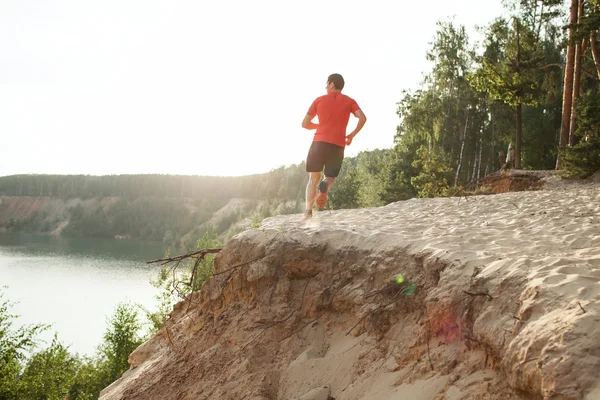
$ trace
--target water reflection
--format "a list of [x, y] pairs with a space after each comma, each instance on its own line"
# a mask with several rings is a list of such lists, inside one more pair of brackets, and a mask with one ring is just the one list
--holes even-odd
[[[12, 311], [20, 315], [19, 324], [41, 323], [54, 325], [52, 332], [57, 332], [61, 340], [71, 346], [71, 351], [92, 354], [96, 346], [101, 343], [107, 320], [118, 303], [125, 302], [140, 304], [149, 309], [155, 309], [157, 290], [148, 282], [156, 276], [157, 265], [147, 265], [146, 261], [164, 256], [166, 248], [162, 244], [129, 240], [69, 238], [30, 234], [0, 234], [0, 286], [7, 286], [5, 300], [17, 302]], [[51, 340], [52, 333], [48, 333], [42, 338], [47, 341]]]
[[141, 241], [129, 239], [123, 240], [99, 238], [91, 238], [75, 237], [67, 238], [59, 236], [20, 233], [15, 234], [0, 234], [0, 250], [15, 256], [23, 255], [32, 256], [78, 256], [120, 260], [143, 261], [162, 257], [167, 249], [162, 243]]

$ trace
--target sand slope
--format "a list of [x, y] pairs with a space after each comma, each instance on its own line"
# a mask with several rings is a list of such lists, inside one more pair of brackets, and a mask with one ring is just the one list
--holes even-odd
[[[103, 393], [102, 399], [407, 399], [600, 399], [600, 190], [597, 184], [569, 186], [555, 185], [553, 190], [462, 198], [415, 199], [378, 208], [317, 213], [309, 223], [298, 223], [298, 215], [266, 219], [260, 229], [247, 231], [235, 237], [217, 258], [217, 274], [204, 289], [176, 307], [168, 327], [130, 356], [134, 368]], [[405, 297], [390, 279], [399, 272], [419, 287], [416, 294]]]

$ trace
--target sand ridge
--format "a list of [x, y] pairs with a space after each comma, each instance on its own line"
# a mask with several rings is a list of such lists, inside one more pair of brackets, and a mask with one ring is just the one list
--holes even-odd
[[[134, 368], [102, 393], [101, 400], [132, 399], [265, 399], [342, 400], [406, 398], [419, 400], [438, 399], [599, 399], [600, 329], [600, 190], [598, 185], [557, 185], [551, 190], [456, 198], [413, 199], [378, 208], [317, 212], [311, 221], [300, 223], [298, 215], [274, 217], [264, 221], [261, 227], [238, 234], [216, 258], [217, 272], [226, 272], [211, 279], [203, 289], [175, 307], [168, 325], [169, 338], [163, 330], [129, 357]], [[398, 292], [388, 280], [400, 272], [419, 287], [416, 295], [395, 297]], [[246, 265], [229, 272], [232, 265]]]

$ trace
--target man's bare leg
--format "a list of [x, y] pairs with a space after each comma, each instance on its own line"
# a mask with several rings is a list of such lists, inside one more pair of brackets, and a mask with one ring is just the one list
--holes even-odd
[[327, 187], [329, 192], [329, 190], [334, 185], [336, 178], [337, 177], [326, 177], [325, 180], [326, 181], [328, 186]]
[[313, 205], [317, 195], [317, 189], [321, 176], [321, 172], [309, 172], [309, 180], [306, 189], [306, 204], [305, 213], [312, 212]]
[[326, 177], [318, 184], [318, 194], [315, 201], [316, 206], [319, 210], [323, 210], [327, 203], [329, 189], [334, 185], [335, 179], [334, 177]]

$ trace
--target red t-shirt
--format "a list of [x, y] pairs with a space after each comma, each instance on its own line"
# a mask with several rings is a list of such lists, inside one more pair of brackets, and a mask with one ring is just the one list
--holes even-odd
[[333, 92], [317, 98], [310, 107], [307, 113], [312, 119], [316, 114], [318, 117], [318, 127], [314, 136], [314, 141], [328, 142], [345, 148], [346, 130], [351, 112], [354, 116], [360, 108], [355, 100], [339, 92]]

